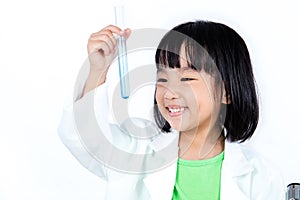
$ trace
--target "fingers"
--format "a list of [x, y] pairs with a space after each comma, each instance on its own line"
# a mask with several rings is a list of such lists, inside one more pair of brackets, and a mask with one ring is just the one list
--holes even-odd
[[88, 42], [88, 53], [90, 54], [94, 52], [101, 51], [106, 55], [108, 55], [115, 52], [115, 48], [117, 44], [117, 41], [115, 35], [123, 36], [124, 34], [127, 39], [130, 35], [132, 31], [128, 28], [123, 31], [118, 27], [113, 25], [110, 25], [95, 33], [91, 34], [91, 35]]
[[124, 30], [125, 37], [128, 39], [131, 33], [131, 29], [127, 28]]
[[104, 30], [96, 33], [93, 33], [90, 37], [88, 41], [88, 52], [89, 54], [95, 52], [102, 50], [105, 55], [106, 55], [110, 54], [113, 50], [116, 44], [116, 41], [112, 33], [109, 31]]
[[110, 25], [101, 30], [110, 30], [111, 32], [120, 36], [123, 36], [125, 33], [126, 38], [128, 38], [129, 37], [131, 33], [131, 29], [129, 28], [127, 28], [123, 30], [122, 29], [118, 27], [113, 25]]
[[107, 55], [111, 53], [114, 49], [116, 45], [117, 42], [114, 36], [110, 31], [105, 31], [105, 30], [103, 31], [98, 33], [92, 34], [90, 38], [89, 37], [88, 47], [89, 53], [101, 50], [103, 50], [104, 54]]

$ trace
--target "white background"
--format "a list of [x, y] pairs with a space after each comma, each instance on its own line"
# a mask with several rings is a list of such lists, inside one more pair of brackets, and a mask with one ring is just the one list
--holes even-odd
[[[0, 2], [0, 90], [1, 94], [0, 115], [0, 200], [50, 200], [70, 199], [74, 200], [99, 199], [103, 191], [100, 180], [81, 166], [62, 144], [58, 137], [57, 128], [67, 96], [72, 95], [74, 83], [79, 70], [86, 57], [86, 43], [90, 34], [113, 22], [113, 3], [99, 0], [67, 0], [61, 1], [14, 0]], [[127, 25], [133, 29], [144, 28], [158, 28], [169, 29], [180, 23], [197, 19], [212, 20], [225, 23], [235, 29], [245, 40], [249, 48], [260, 93], [261, 117], [259, 126], [251, 144], [262, 154], [270, 160], [282, 171], [286, 184], [293, 182], [300, 182], [300, 158], [299, 153], [300, 133], [298, 129], [300, 108], [299, 103], [300, 94], [299, 61], [300, 32], [299, 25], [299, 10], [296, 1], [289, 0], [271, 1], [213, 1], [189, 0], [181, 1], [167, 0], [135, 1], [127, 1]]]

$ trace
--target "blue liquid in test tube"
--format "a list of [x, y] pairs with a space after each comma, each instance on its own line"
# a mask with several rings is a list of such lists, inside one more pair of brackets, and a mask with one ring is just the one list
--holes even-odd
[[[126, 99], [129, 97], [130, 93], [129, 79], [128, 68], [127, 54], [126, 41], [126, 37], [124, 36], [117, 36], [117, 46], [118, 58], [119, 72], [121, 96], [122, 98]], [[115, 6], [115, 24], [121, 28], [122, 30], [124, 27], [124, 6]]]

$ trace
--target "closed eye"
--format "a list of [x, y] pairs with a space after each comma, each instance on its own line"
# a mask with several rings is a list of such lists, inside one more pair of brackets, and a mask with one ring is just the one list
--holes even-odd
[[160, 78], [156, 80], [158, 81], [156, 82], [167, 82], [167, 79], [162, 78]]
[[181, 78], [181, 81], [189, 81], [196, 80], [194, 78]]

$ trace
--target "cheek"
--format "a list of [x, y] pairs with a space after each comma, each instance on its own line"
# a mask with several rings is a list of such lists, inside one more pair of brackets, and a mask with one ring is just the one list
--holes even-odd
[[198, 113], [199, 115], [203, 115], [203, 113], [205, 113], [211, 110], [212, 110], [213, 104], [213, 100], [211, 94], [211, 93], [207, 87], [193, 87], [189, 92], [188, 97], [191, 107], [193, 107], [194, 112]]
[[163, 90], [158, 88], [157, 87], [155, 96], [156, 100], [158, 109], [160, 113], [164, 116], [165, 116], [165, 112], [164, 101], [164, 97]]
[[204, 91], [196, 87], [192, 87], [192, 86], [190, 87], [186, 87], [181, 90], [184, 92], [182, 92], [187, 102], [188, 100], [189, 104], [193, 105], [193, 107], [197, 106], [203, 99]]
[[159, 105], [162, 104], [163, 100], [163, 90], [159, 87], [156, 88], [156, 92], [155, 96], [156, 100]]

